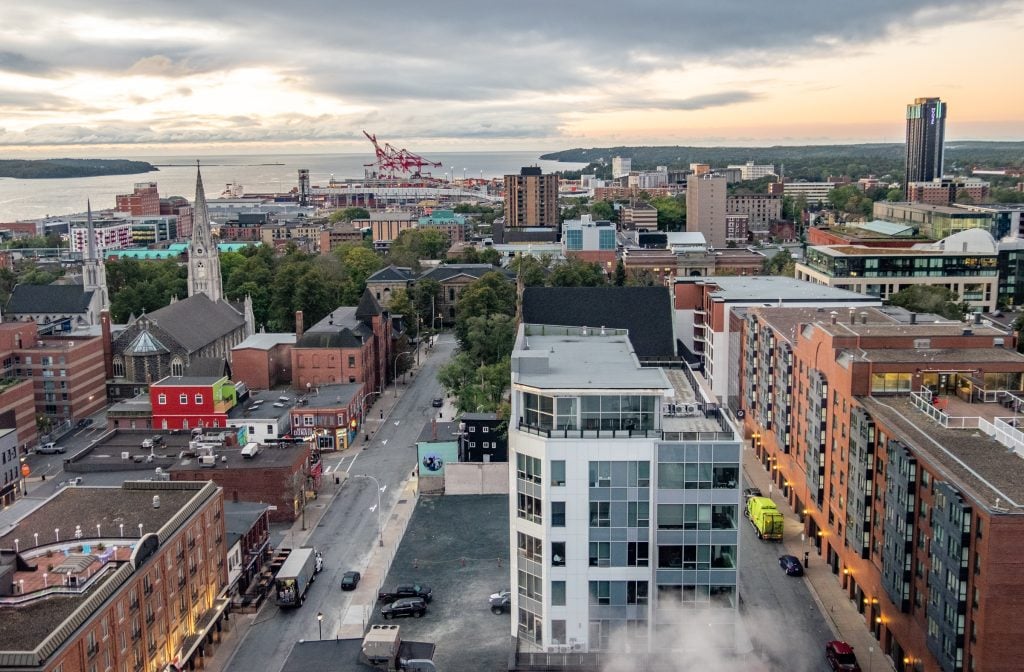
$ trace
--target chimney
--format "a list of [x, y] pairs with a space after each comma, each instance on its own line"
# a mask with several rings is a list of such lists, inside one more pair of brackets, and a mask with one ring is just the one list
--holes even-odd
[[910, 315], [910, 324], [914, 325], [917, 324], [917, 316], [916, 312], [911, 312]]
[[303, 315], [303, 311], [298, 309], [295, 313], [295, 319], [296, 341], [297, 343], [302, 337], [304, 332]]
[[838, 315], [837, 311], [831, 311], [830, 314], [831, 322], [832, 326], [837, 324], [837, 319]]
[[856, 323], [856, 311], [854, 308], [850, 308], [849, 311], [849, 324], [851, 325], [855, 325]]
[[974, 314], [974, 324], [977, 325], [981, 325], [982, 321], [982, 315], [979, 311]]
[[109, 310], [103, 309], [100, 314], [103, 354], [103, 358], [105, 370], [105, 375], [107, 379], [113, 378], [112, 357], [111, 323]]
[[867, 313], [865, 312], [861, 312], [860, 314], [861, 320], [861, 324], [866, 326], [867, 322]]

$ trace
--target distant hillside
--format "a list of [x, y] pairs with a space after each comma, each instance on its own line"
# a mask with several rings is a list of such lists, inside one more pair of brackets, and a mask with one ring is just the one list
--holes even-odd
[[[687, 169], [690, 163], [709, 163], [714, 167], [723, 167], [729, 164], [741, 164], [752, 159], [755, 163], [783, 165], [787, 179], [821, 180], [830, 175], [846, 175], [857, 178], [872, 174], [881, 177], [887, 175], [898, 180], [903, 178], [905, 146], [901, 143], [878, 143], [872, 144], [753, 147], [705, 147], [669, 146], [590, 148], [577, 148], [542, 155], [540, 159], [570, 162], [581, 162], [599, 166], [609, 165], [613, 156], [631, 157], [633, 169], [652, 169], [661, 164], [676, 169]], [[947, 141], [945, 157], [946, 170], [966, 172], [973, 166], [997, 167], [1024, 166], [1024, 142]]]
[[159, 170], [148, 162], [113, 159], [64, 159], [26, 160], [0, 160], [0, 176], [21, 179], [44, 179], [89, 177], [109, 175], [122, 175], [142, 173]]

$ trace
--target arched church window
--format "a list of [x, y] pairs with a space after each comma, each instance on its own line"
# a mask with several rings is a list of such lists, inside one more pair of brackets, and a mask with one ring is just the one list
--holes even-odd
[[112, 364], [113, 372], [113, 377], [125, 377], [125, 368], [123, 359], [120, 357], [115, 357]]
[[176, 356], [171, 362], [170, 368], [170, 372], [172, 376], [182, 376], [184, 372], [184, 365], [181, 359]]

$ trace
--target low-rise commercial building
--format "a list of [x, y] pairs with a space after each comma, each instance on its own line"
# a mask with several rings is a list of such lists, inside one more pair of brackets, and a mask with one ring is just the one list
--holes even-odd
[[265, 390], [250, 393], [228, 412], [227, 427], [239, 429], [245, 428], [245, 435], [249, 441], [260, 443], [275, 442], [291, 433], [291, 409], [301, 401], [293, 394]]
[[266, 390], [291, 382], [291, 351], [296, 342], [296, 335], [292, 333], [258, 333], [250, 336], [231, 349], [232, 372], [236, 382], [244, 383], [249, 390]]
[[580, 260], [599, 264], [604, 271], [609, 274], [613, 271], [616, 262], [617, 242], [615, 225], [609, 221], [593, 220], [590, 215], [583, 215], [581, 219], [563, 221], [562, 255], [567, 258], [572, 257]]
[[235, 385], [225, 376], [218, 377], [196, 376], [169, 376], [150, 385], [149, 393], [154, 427], [165, 430], [188, 430], [196, 428], [220, 428], [228, 426], [228, 412], [238, 403]]
[[318, 449], [322, 451], [347, 449], [365, 422], [366, 401], [371, 401], [375, 392], [369, 391], [361, 384], [333, 384], [315, 387], [290, 409], [291, 434], [296, 437], [305, 438], [313, 438]]
[[622, 228], [626, 230], [655, 231], [659, 228], [657, 218], [658, 212], [655, 207], [647, 203], [641, 202], [622, 207], [619, 211]]
[[944, 205], [934, 205], [922, 203], [907, 203], [879, 201], [874, 203], [873, 218], [891, 222], [912, 225], [919, 235], [936, 240], [945, 238], [955, 233], [972, 229], [982, 229], [998, 240], [1009, 234], [1008, 224], [994, 217], [992, 213]]

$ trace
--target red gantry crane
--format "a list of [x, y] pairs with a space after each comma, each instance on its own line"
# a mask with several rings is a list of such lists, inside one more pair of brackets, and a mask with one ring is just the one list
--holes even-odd
[[367, 133], [364, 129], [364, 134], [372, 143], [375, 149], [376, 161], [369, 164], [363, 164], [367, 167], [374, 167], [381, 178], [394, 179], [401, 174], [420, 176], [423, 166], [434, 167], [441, 167], [443, 163], [430, 161], [403, 148], [396, 149], [388, 143], [379, 144], [374, 134]]

